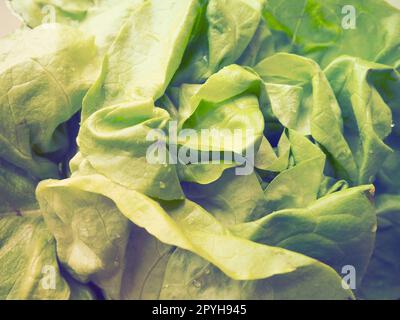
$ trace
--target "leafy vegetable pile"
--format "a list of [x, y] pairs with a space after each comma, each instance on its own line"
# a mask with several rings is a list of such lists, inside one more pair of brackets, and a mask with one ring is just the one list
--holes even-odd
[[[0, 299], [268, 299], [400, 299], [400, 24], [400, 11], [384, 1], [372, 0], [108, 0], [10, 0], [9, 5], [24, 21], [27, 26], [0, 41]], [[236, 174], [237, 164], [216, 163], [156, 164], [147, 162], [146, 153], [153, 142], [145, 138], [156, 128], [168, 134], [168, 124], [175, 119], [179, 129], [254, 130], [255, 136], [246, 146], [255, 148], [254, 172], [245, 176]], [[356, 22], [355, 29], [342, 27], [344, 5], [354, 5]], [[219, 150], [211, 142], [199, 151], [242, 152], [240, 140]], [[355, 270], [355, 285], [348, 288], [342, 284], [343, 270]]]

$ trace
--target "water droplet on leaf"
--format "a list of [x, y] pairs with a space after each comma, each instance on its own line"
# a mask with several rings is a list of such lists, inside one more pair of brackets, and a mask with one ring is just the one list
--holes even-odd
[[202, 285], [200, 281], [196, 280], [193, 280], [192, 282], [193, 286], [197, 288], [201, 288]]

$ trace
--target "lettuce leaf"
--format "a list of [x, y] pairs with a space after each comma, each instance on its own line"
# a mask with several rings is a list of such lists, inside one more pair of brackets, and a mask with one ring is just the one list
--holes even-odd
[[187, 249], [208, 260], [230, 277], [237, 280], [252, 280], [272, 277], [276, 275], [294, 272], [298, 269], [312, 267], [325, 269], [327, 276], [338, 280], [335, 290], [338, 294], [344, 290], [340, 284], [340, 278], [333, 270], [311, 258], [283, 249], [259, 244], [234, 235], [225, 228], [211, 215], [202, 208], [189, 200], [165, 203], [163, 207], [153, 200], [137, 192], [115, 184], [99, 175], [71, 178], [61, 182], [53, 181], [42, 182], [38, 189], [38, 197], [42, 207], [46, 208], [46, 215], [57, 209], [55, 197], [64, 195], [70, 187], [78, 189], [82, 195], [95, 192], [110, 198], [124, 215], [137, 225], [144, 228], [150, 233], [165, 243]]
[[374, 252], [368, 270], [361, 287], [361, 297], [368, 299], [387, 299], [398, 300], [400, 296], [399, 267], [399, 263], [400, 259], [399, 254], [398, 247], [400, 239], [400, 226], [399, 222], [400, 210], [400, 199], [398, 194], [394, 195], [385, 194], [377, 198], [377, 210], [378, 224], [377, 239]]
[[[67, 152], [68, 142], [64, 125], [80, 108], [83, 97], [96, 77], [96, 49], [93, 38], [86, 36], [79, 31], [62, 25], [53, 24], [39, 27], [33, 30], [19, 31], [15, 34], [0, 40], [0, 108], [2, 115], [0, 122], [0, 157], [14, 165], [26, 171], [32, 176], [40, 178], [58, 177], [58, 167], [51, 159], [56, 157], [61, 158]], [[76, 56], [80, 57], [79, 61]]]
[[[0, 40], [0, 86], [0, 107], [2, 114], [0, 125], [0, 254], [2, 268], [0, 274], [0, 299], [93, 299], [90, 289], [72, 279], [59, 268], [54, 238], [47, 228], [35, 196], [35, 190], [39, 180], [48, 177], [57, 177], [61, 176], [60, 163], [67, 154], [71, 143], [66, 123], [80, 109], [83, 97], [95, 78], [96, 50], [93, 39], [70, 27], [55, 24], [50, 26], [43, 26], [33, 30], [21, 30], [10, 36]], [[76, 55], [81, 56], [80, 60], [75, 59]]]
[[[374, 0], [352, 3], [340, 0], [268, 0], [73, 0], [9, 0], [10, 7], [25, 21], [25, 27], [0, 41], [0, 261], [0, 299], [261, 299], [399, 299], [398, 244], [400, 121], [399, 41], [400, 11], [383, 1]], [[351, 290], [343, 286], [343, 267], [354, 266], [356, 287]], [[57, 286], [51, 290], [43, 288], [43, 269], [47, 265], [53, 269]], [[344, 25], [348, 8], [355, 8], [355, 30]], [[185, 162], [169, 161], [182, 151], [198, 156]], [[245, 162], [253, 168], [246, 176], [236, 173]], [[202, 156], [223, 156], [217, 161], [202, 163]], [[236, 130], [243, 134], [230, 140], [229, 133]], [[207, 130], [213, 133], [203, 141], [202, 131]], [[194, 133], [194, 140], [178, 133]], [[149, 161], [149, 149], [156, 158]], [[167, 162], [157, 150], [164, 150]]]
[[[40, 216], [20, 217], [12, 215], [0, 217], [0, 254], [2, 267], [0, 273], [1, 284], [0, 287], [0, 299], [68, 299], [70, 292], [67, 284], [60, 274], [57, 263], [54, 239], [45, 227], [43, 220]], [[47, 286], [45, 275], [46, 267], [54, 269], [55, 284], [54, 288]]]
[[[327, 0], [322, 2], [315, 0], [269, 0], [263, 13], [273, 34], [280, 38], [284, 34], [291, 44], [289, 51], [310, 57], [319, 63], [323, 68], [336, 58], [342, 55], [347, 55], [393, 66], [399, 63], [398, 48], [400, 41], [397, 34], [400, 24], [400, 16], [397, 9], [385, 1], [370, 0], [351, 2], [344, 0]], [[355, 13], [355, 28], [342, 28], [342, 23], [347, 23], [346, 15], [350, 18], [348, 10], [342, 10], [348, 5], [353, 6]], [[374, 35], [375, 42], [370, 41], [370, 35]]]

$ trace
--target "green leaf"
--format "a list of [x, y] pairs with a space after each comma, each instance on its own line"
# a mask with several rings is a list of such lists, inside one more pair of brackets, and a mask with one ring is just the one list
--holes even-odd
[[0, 217], [0, 261], [1, 265], [0, 274], [0, 300], [9, 299], [16, 300], [27, 299], [33, 300], [48, 299], [68, 299], [70, 295], [70, 291], [68, 285], [61, 275], [59, 269], [55, 252], [55, 243], [53, 238], [47, 230], [42, 218], [36, 214], [32, 213], [27, 216], [22, 216], [8, 215]]
[[140, 299], [151, 300], [159, 299], [164, 277], [165, 269], [168, 262], [169, 258], [173, 251], [173, 247], [164, 244], [149, 234], [142, 228], [134, 227], [131, 233], [126, 251], [125, 264], [121, 290], [121, 299], [128, 300], [135, 300]]
[[361, 297], [367, 299], [373, 299], [398, 300], [400, 296], [400, 256], [398, 248], [400, 243], [400, 196], [387, 194], [377, 197], [376, 201], [378, 222], [377, 238], [375, 248], [368, 270], [361, 287]]
[[[53, 22], [64, 23], [71, 23], [74, 21], [81, 21], [85, 16], [89, 9], [93, 4], [93, 0], [74, 0], [70, 1], [58, 0], [7, 0], [8, 3], [13, 11], [22, 18], [22, 19], [29, 27], [33, 28], [45, 23]], [[52, 21], [53, 18], [56, 21]]]
[[262, 171], [279, 172], [283, 171], [288, 168], [289, 164], [290, 147], [290, 143], [287, 137], [285, 132], [283, 132], [278, 142], [277, 148], [274, 149], [266, 138], [263, 136], [259, 149], [256, 155], [255, 162], [255, 167]]
[[[113, 180], [157, 198], [166, 199], [181, 199], [182, 194], [175, 168], [170, 165], [149, 163], [146, 155], [149, 148], [156, 141], [146, 139], [153, 129], [164, 129], [169, 118], [168, 112], [154, 107], [154, 101], [161, 97], [180, 62], [196, 17], [197, 1], [182, 2], [173, 0], [159, 2], [145, 2], [132, 13], [132, 19], [128, 20], [121, 29], [118, 36], [105, 57], [101, 75], [84, 99], [83, 114], [83, 122], [78, 139], [80, 150], [96, 171], [101, 173]], [[166, 9], [174, 11], [174, 19], [166, 19]], [[120, 169], [114, 170], [109, 164], [111, 156], [114, 165]], [[132, 46], [133, 42], [141, 45]], [[165, 185], [171, 186], [167, 191]], [[153, 36], [149, 37], [150, 32]]]
[[357, 184], [369, 183], [373, 182], [375, 176], [380, 169], [382, 164], [391, 152], [391, 148], [382, 141], [391, 133], [392, 116], [390, 108], [383, 99], [379, 91], [380, 85], [385, 93], [394, 88], [390, 88], [388, 84], [397, 80], [397, 88], [400, 88], [400, 81], [398, 75], [396, 80], [396, 72], [388, 66], [381, 65], [350, 57], [343, 57], [335, 60], [326, 68], [325, 73], [332, 86], [341, 108], [344, 121], [344, 132], [355, 159], [358, 173]]
[[318, 198], [322, 197], [329, 194], [339, 191], [347, 189], [349, 186], [348, 182], [345, 180], [337, 180], [331, 177], [324, 177], [321, 183], [320, 189], [319, 191]]
[[400, 155], [400, 149], [398, 149], [388, 156], [382, 166], [380, 171], [378, 175], [380, 186], [385, 190], [395, 193], [400, 189], [400, 161], [399, 163]]
[[265, 0], [209, 0], [203, 2], [192, 40], [185, 54], [182, 65], [175, 78], [174, 82], [178, 84], [187, 83], [200, 83], [222, 68], [236, 62], [244, 52], [255, 35], [259, 24], [261, 22], [261, 13]]
[[[399, 46], [400, 11], [383, 1], [293, 0], [7, 0], [8, 4], [26, 24], [14, 34], [0, 40], [0, 260], [0, 299], [177, 299], [308, 299], [399, 298], [398, 245], [400, 118]], [[356, 290], [345, 289], [341, 275], [348, 266], [356, 268]], [[44, 271], [49, 266], [53, 267], [56, 289], [44, 289]], [[372, 202], [376, 187], [378, 223]], [[64, 176], [64, 180], [39, 180]], [[69, 171], [64, 167], [73, 155]], [[245, 175], [236, 170], [250, 168]]]
[[[398, 48], [400, 41], [397, 32], [400, 27], [400, 11], [385, 1], [376, 0], [354, 1], [350, 2], [346, 0], [327, 0], [322, 2], [317, 0], [303, 0], [299, 1], [289, 0], [269, 0], [265, 6], [264, 15], [273, 34], [280, 37], [283, 32], [292, 44], [290, 51], [313, 58], [324, 67], [337, 57], [341, 55], [348, 55], [390, 65], [399, 64]], [[350, 12], [346, 6], [352, 6], [355, 11], [355, 17], [354, 28], [345, 28], [341, 25], [348, 25], [348, 18], [352, 19]], [[375, 41], [370, 41], [372, 34]]]
[[[292, 130], [289, 130], [289, 140], [291, 144], [291, 150], [295, 162], [295, 166], [283, 171], [274, 178], [265, 189], [266, 209], [269, 212], [287, 208], [300, 208], [306, 206], [316, 200], [320, 186], [322, 181], [325, 162], [325, 156], [319, 148], [314, 145], [306, 138]], [[308, 183], [305, 185], [305, 180]]]
[[208, 34], [209, 54], [209, 67], [211, 72], [214, 72], [225, 66], [232, 64], [239, 58], [253, 37], [255, 33], [261, 18], [261, 11], [264, 0], [223, 0], [210, 0], [207, 7]]
[[[198, 152], [219, 152], [231, 155], [230, 164], [223, 156], [218, 163], [206, 164], [198, 164], [181, 167], [181, 176], [183, 180], [207, 184], [212, 182], [219, 178], [225, 169], [238, 165], [234, 154], [244, 155], [252, 150], [254, 154], [261, 143], [264, 127], [264, 119], [259, 106], [262, 93], [260, 89], [261, 82], [258, 76], [251, 71], [236, 65], [231, 65], [214, 74], [202, 86], [190, 85], [184, 85], [181, 89], [179, 112], [179, 128], [186, 130], [194, 130], [195, 135], [190, 139], [178, 137], [177, 143], [189, 150], [194, 150]], [[210, 131], [210, 136], [205, 138], [201, 132], [205, 129]], [[255, 156], [250, 154], [254, 158], [249, 160], [253, 166]]]
[[29, 27], [35, 27], [42, 24], [57, 23], [63, 24], [78, 28], [86, 34], [94, 36], [100, 53], [104, 54], [117, 36], [121, 27], [129, 18], [134, 10], [139, 6], [144, 3], [144, 0], [120, 0], [116, 2], [113, 0], [101, 0], [97, 1], [89, 0], [23, 0], [8, 0], [10, 6], [16, 14], [20, 16]]
[[22, 170], [0, 159], [0, 216], [4, 213], [14, 212], [16, 215], [21, 213], [21, 211], [37, 209], [35, 194], [35, 191], [38, 181]]
[[379, 188], [382, 188], [382, 191], [390, 193], [397, 194], [400, 189], [400, 178], [399, 174], [400, 170], [400, 163], [398, 160], [400, 156], [400, 145], [399, 141], [400, 133], [400, 90], [399, 92], [400, 84], [400, 77], [398, 71], [383, 69], [382, 71], [376, 70], [371, 71], [374, 81], [374, 86], [376, 87], [385, 103], [391, 108], [392, 116], [392, 121], [391, 125], [392, 132], [384, 142], [393, 149], [393, 152], [389, 155], [384, 163], [378, 175], [378, 180]]
[[19, 31], [12, 35], [0, 40], [0, 109], [2, 116], [0, 122], [0, 157], [16, 166], [26, 170], [30, 174], [39, 178], [58, 177], [57, 165], [49, 159], [49, 155], [56, 155], [61, 156], [65, 153], [68, 143], [63, 125], [68, 120], [80, 109], [83, 96], [91, 84], [95, 76], [93, 66], [96, 55], [96, 49], [93, 39], [72, 28], [55, 24], [55, 25], [42, 26], [30, 31]]
[[64, 271], [59, 270], [55, 240], [46, 225], [35, 197], [35, 189], [38, 181], [22, 170], [0, 159], [0, 179], [1, 183], [0, 204], [0, 262], [2, 266], [0, 273], [0, 299], [15, 299], [19, 300], [44, 299], [57, 300], [62, 299], [85, 300], [94, 298], [91, 290], [86, 286], [77, 282]]
[[372, 186], [361, 186], [333, 193], [313, 202], [308, 202], [307, 206], [297, 209], [292, 208], [274, 212], [258, 220], [234, 226], [230, 229], [237, 235], [248, 238], [254, 241], [285, 248], [312, 257], [333, 267], [336, 271], [341, 272], [343, 266], [350, 265], [354, 266], [356, 270], [357, 281], [359, 285], [367, 267], [374, 245], [376, 225], [376, 219], [374, 209], [369, 199]]
[[353, 299], [351, 292], [342, 289], [340, 277], [336, 274], [332, 273], [330, 268], [323, 264], [318, 262], [283, 275], [277, 275], [267, 279], [252, 281], [237, 281], [230, 278], [204, 260], [183, 250], [176, 250], [169, 260], [160, 296], [161, 299], [204, 300], [210, 299], [255, 300], [287, 300], [308, 299], [317, 300], [321, 299], [338, 300]]
[[[118, 299], [121, 285], [125, 251], [129, 235], [129, 226], [128, 222], [115, 206], [113, 202], [95, 193], [83, 193], [77, 188], [64, 188], [61, 193], [54, 194], [50, 204], [45, 200], [40, 201], [46, 223], [50, 231], [54, 236], [57, 242], [57, 255], [63, 265], [74, 277], [83, 282], [92, 281], [101, 287], [108, 298]], [[61, 206], [53, 206], [57, 203], [62, 203]]]
[[[75, 177], [62, 181], [49, 180], [41, 183], [38, 188], [37, 194], [42, 207], [46, 208], [46, 215], [55, 210], [59, 201], [54, 201], [55, 197], [62, 197], [69, 190], [78, 190], [79, 197], [90, 197], [92, 193], [100, 194], [113, 201], [121, 212], [135, 224], [145, 229], [152, 235], [164, 243], [189, 250], [208, 260], [230, 277], [237, 280], [254, 280], [272, 277], [276, 275], [290, 273], [303, 268], [313, 268], [317, 261], [302, 255], [283, 249], [259, 244], [234, 235], [225, 228], [211, 215], [198, 205], [188, 200], [183, 201], [163, 202], [163, 207], [153, 200], [135, 191], [116, 184], [99, 175], [93, 175], [84, 177]], [[328, 279], [338, 279], [337, 274], [330, 269], [322, 266], [326, 270]], [[339, 295], [350, 295], [338, 285], [334, 290]], [[74, 204], [76, 200], [71, 199], [70, 204]], [[111, 200], [104, 199], [107, 204]]]
[[[273, 113], [283, 125], [305, 135], [311, 135], [326, 151], [332, 158], [337, 174], [354, 182], [357, 178], [357, 171], [356, 164], [348, 144], [343, 134], [341, 112], [332, 90], [325, 76], [317, 64], [312, 60], [295, 55], [283, 53], [279, 53], [260, 62], [255, 68], [267, 85], [267, 89]], [[271, 91], [271, 84], [274, 84]]]
[[210, 184], [205, 185], [193, 183], [187, 183], [183, 185], [186, 197], [197, 203], [213, 215], [218, 221], [227, 226], [252, 220], [265, 214], [264, 204], [265, 206], [264, 194], [259, 181], [254, 173], [250, 175], [237, 176], [234, 169], [229, 169], [224, 172], [221, 178]]

